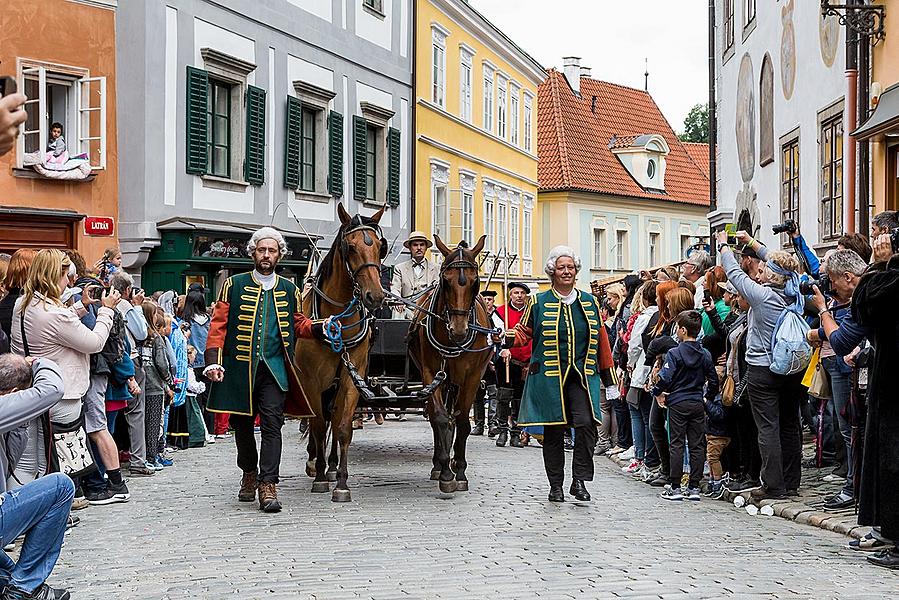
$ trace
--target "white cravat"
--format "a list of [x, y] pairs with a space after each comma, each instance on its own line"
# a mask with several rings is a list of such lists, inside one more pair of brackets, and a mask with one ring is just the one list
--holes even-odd
[[255, 280], [262, 285], [262, 288], [267, 291], [272, 289], [275, 287], [277, 280], [276, 275], [273, 271], [270, 275], [264, 275], [254, 269], [252, 274]]
[[578, 297], [578, 291], [575, 287], [569, 294], [565, 295], [560, 294], [557, 290], [554, 291], [559, 295], [561, 300], [564, 304], [569, 305], [573, 304]]

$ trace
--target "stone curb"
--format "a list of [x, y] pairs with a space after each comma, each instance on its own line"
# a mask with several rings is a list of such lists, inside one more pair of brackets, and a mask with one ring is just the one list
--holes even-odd
[[[817, 498], [811, 503], [805, 503], [806, 498], [798, 499], [791, 498], [784, 500], [764, 500], [753, 503], [760, 508], [767, 505], [772, 506], [775, 516], [794, 521], [801, 524], [809, 525], [858, 539], [869, 533], [870, 527], [857, 525], [857, 517], [852, 510], [825, 512], [815, 505], [823, 505], [823, 498]], [[747, 505], [751, 503], [749, 492], [738, 493], [730, 492], [725, 492], [724, 497], [731, 505], [737, 496], [742, 496]], [[628, 466], [628, 461], [618, 460], [617, 455], [605, 457], [612, 463], [620, 467]]]

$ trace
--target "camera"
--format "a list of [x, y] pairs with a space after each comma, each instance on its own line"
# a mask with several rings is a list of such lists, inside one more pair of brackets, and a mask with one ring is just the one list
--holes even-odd
[[795, 221], [791, 219], [787, 219], [782, 223], [772, 226], [772, 232], [775, 234], [787, 233], [791, 234], [797, 232], [797, 226]]
[[799, 290], [802, 295], [813, 295], [814, 293], [813, 286], [817, 286], [821, 293], [826, 296], [832, 294], [831, 283], [829, 277], [825, 272], [817, 280], [811, 281], [804, 281], [800, 283]]
[[892, 250], [894, 254], [899, 252], [899, 227], [892, 229], [890, 233], [890, 238]]
[[96, 300], [101, 300], [105, 289], [101, 286], [97, 285], [98, 286], [93, 286], [90, 290], [89, 294], [91, 299]]

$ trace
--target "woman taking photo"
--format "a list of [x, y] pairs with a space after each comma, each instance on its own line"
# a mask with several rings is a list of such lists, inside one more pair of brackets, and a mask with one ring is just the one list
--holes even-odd
[[[82, 409], [82, 398], [88, 390], [90, 379], [90, 355], [103, 349], [112, 325], [114, 308], [121, 296], [114, 290], [102, 297], [102, 305], [97, 312], [96, 325], [92, 331], [83, 325], [74, 309], [64, 306], [60, 299], [69, 282], [71, 261], [62, 251], [50, 249], [39, 251], [35, 256], [20, 299], [16, 302], [12, 320], [12, 351], [20, 355], [51, 359], [59, 365], [65, 388], [62, 400], [50, 409], [50, 422], [65, 425], [79, 420]], [[28, 470], [27, 479], [34, 479], [46, 473], [43, 433], [35, 431], [34, 444], [30, 441], [16, 471], [16, 476]], [[90, 293], [84, 293], [82, 303], [88, 305], [98, 301], [90, 299]]]
[[537, 294], [528, 305], [520, 323], [508, 333], [514, 337], [514, 346], [522, 346], [533, 340], [533, 350], [519, 415], [520, 425], [544, 425], [543, 455], [545, 468], [550, 486], [549, 501], [563, 503], [564, 457], [563, 439], [565, 430], [571, 427], [576, 429], [572, 465], [572, 483], [569, 491], [577, 500], [588, 501], [591, 497], [583, 482], [592, 481], [594, 471], [593, 454], [601, 412], [600, 404], [604, 386], [615, 383], [610, 346], [605, 329], [600, 321], [600, 307], [593, 295], [574, 288], [581, 262], [572, 249], [565, 246], [557, 246], [550, 251], [544, 269], [552, 283], [551, 289]]

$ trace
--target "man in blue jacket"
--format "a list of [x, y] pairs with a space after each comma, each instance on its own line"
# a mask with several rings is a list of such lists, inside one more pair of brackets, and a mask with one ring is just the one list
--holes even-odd
[[4, 354], [0, 356], [0, 408], [0, 500], [0, 545], [6, 546], [24, 533], [25, 539], [18, 562], [14, 562], [5, 552], [0, 552], [0, 600], [69, 600], [69, 591], [50, 588], [46, 582], [59, 556], [74, 494], [74, 485], [71, 479], [61, 473], [51, 473], [10, 492], [6, 487], [8, 474], [13, 471], [27, 441], [27, 434], [23, 438], [24, 426], [59, 401], [63, 394], [63, 383], [59, 368], [53, 361], [46, 359], [31, 360], [17, 355]]
[[[711, 356], [696, 340], [701, 328], [701, 315], [697, 310], [683, 312], [675, 318], [679, 345], [668, 351], [656, 385], [652, 388], [652, 394], [660, 406], [668, 408], [670, 448], [670, 461], [669, 484], [660, 496], [664, 499], [675, 501], [686, 499], [697, 501], [701, 498], [699, 488], [703, 473], [706, 445], [704, 437], [705, 419], [704, 396], [712, 401], [718, 391], [718, 379]], [[689, 485], [685, 493], [680, 489], [683, 470], [684, 440], [686, 436], [690, 457]]]

